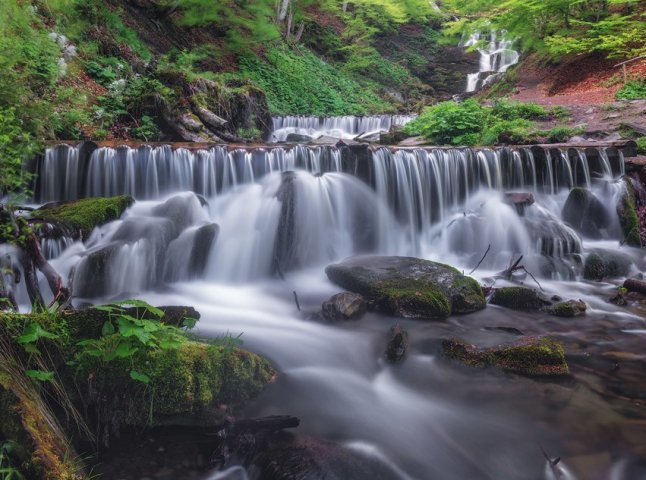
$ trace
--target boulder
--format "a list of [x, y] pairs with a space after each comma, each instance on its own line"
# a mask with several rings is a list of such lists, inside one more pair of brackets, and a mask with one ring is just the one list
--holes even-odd
[[510, 372], [531, 377], [556, 377], [569, 375], [569, 368], [565, 360], [563, 346], [548, 337], [537, 338], [533, 336], [521, 340], [511, 345], [480, 349], [461, 340], [452, 339], [443, 341], [442, 345], [443, 355], [447, 358], [459, 361], [470, 366], [482, 368], [492, 366]]
[[353, 320], [358, 319], [364, 314], [367, 309], [367, 304], [363, 296], [359, 294], [348, 292], [343, 292], [333, 296], [322, 304], [322, 314], [324, 318], [331, 321], [342, 320]]
[[560, 317], [576, 317], [585, 315], [587, 308], [586, 303], [581, 300], [570, 300], [566, 301], [563, 301], [551, 306], [545, 307], [544, 311], [552, 315]]
[[200, 226], [195, 235], [194, 243], [189, 262], [189, 272], [191, 272], [191, 276], [199, 277], [203, 274], [212, 246], [217, 238], [220, 228], [217, 224], [212, 223]]
[[579, 187], [572, 189], [567, 199], [562, 211], [563, 220], [569, 224], [580, 233], [596, 238], [600, 237], [600, 230], [608, 227], [612, 221], [609, 213], [603, 203], [590, 191]]
[[397, 363], [403, 359], [409, 346], [408, 332], [399, 325], [395, 325], [390, 330], [390, 336], [385, 353], [386, 360], [391, 363]]
[[531, 288], [517, 286], [519, 287], [506, 287], [496, 288], [490, 300], [490, 303], [496, 305], [516, 310], [539, 310], [546, 306], [551, 305], [550, 301], [537, 291]]
[[343, 288], [360, 294], [372, 301], [377, 308], [387, 313], [406, 318], [425, 319], [443, 319], [452, 314], [473, 312], [485, 308], [486, 304], [482, 290], [478, 283], [471, 278], [463, 275], [456, 269], [447, 265], [412, 257], [358, 256], [347, 259], [340, 263], [331, 265], [326, 268], [326, 274], [330, 280]]
[[291, 133], [287, 135], [286, 140], [287, 143], [307, 143], [313, 140], [313, 137], [312, 137], [308, 135], [295, 133]]
[[603, 249], [593, 249], [585, 259], [583, 277], [587, 280], [600, 281], [606, 278], [626, 277], [629, 274], [632, 263], [631, 257], [621, 252]]
[[134, 199], [127, 195], [106, 198], [101, 197], [84, 199], [70, 202], [54, 203], [47, 204], [32, 213], [32, 218], [43, 220], [59, 226], [61, 230], [68, 232], [73, 231], [77, 233], [74, 238], [87, 239], [94, 228], [120, 218], [124, 211], [134, 203]]

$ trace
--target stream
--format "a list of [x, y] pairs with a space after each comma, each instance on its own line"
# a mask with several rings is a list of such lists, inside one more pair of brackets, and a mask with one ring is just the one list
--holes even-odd
[[[46, 249], [60, 273], [75, 267], [75, 285], [84, 285], [79, 303], [138, 297], [156, 305], [192, 305], [202, 314], [196, 332], [205, 338], [240, 334], [245, 348], [268, 357], [281, 375], [245, 412], [248, 416], [294, 415], [302, 419], [298, 434], [340, 442], [358, 454], [385, 464], [395, 479], [631, 480], [646, 479], [646, 427], [644, 375], [646, 321], [638, 301], [627, 308], [608, 303], [619, 283], [582, 280], [582, 264], [591, 251], [610, 251], [629, 261], [629, 276], [645, 269], [643, 251], [621, 245], [622, 236], [615, 207], [622, 192], [623, 157], [617, 149], [513, 148], [475, 150], [420, 148], [416, 149], [285, 146], [246, 148], [219, 146], [204, 150], [174, 149], [170, 146], [99, 148], [84, 153], [79, 146], [50, 147], [38, 167], [42, 179], [36, 190], [38, 202], [127, 193], [138, 200], [119, 220], [96, 229], [85, 244], [64, 239]], [[483, 285], [493, 285], [493, 276], [520, 255], [547, 295], [584, 300], [589, 308], [584, 318], [559, 318], [536, 312], [520, 312], [490, 305], [485, 310], [440, 321], [403, 320], [371, 312], [358, 321], [330, 324], [312, 319], [324, 300], [341, 290], [326, 278], [324, 267], [352, 255], [364, 253], [415, 256], [450, 264], [469, 274], [490, 245], [491, 250], [473, 276]], [[490, 369], [474, 369], [443, 359], [441, 339], [460, 338], [482, 347], [515, 341], [521, 335], [549, 335], [564, 344], [572, 376], [562, 380], [535, 380]], [[583, 236], [562, 220], [562, 210], [572, 186], [588, 187], [603, 204], [609, 220], [593, 239]], [[397, 322], [409, 332], [411, 344], [406, 360], [394, 366], [382, 360], [389, 329]], [[519, 211], [510, 201], [506, 193], [531, 193], [535, 202]], [[239, 467], [207, 478], [249, 478]], [[281, 119], [282, 137], [287, 128], [321, 128]], [[515, 278], [538, 289], [531, 277]], [[562, 461], [550, 466], [543, 453]], [[215, 241], [209, 242], [206, 230], [216, 231]], [[293, 292], [297, 293], [301, 310], [296, 309]]]

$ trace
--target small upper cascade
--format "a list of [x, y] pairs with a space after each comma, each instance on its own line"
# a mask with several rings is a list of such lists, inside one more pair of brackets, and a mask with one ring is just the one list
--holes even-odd
[[505, 38], [504, 32], [497, 32], [493, 30], [487, 33], [477, 32], [472, 34], [471, 36], [462, 46], [466, 48], [477, 45], [480, 56], [479, 72], [468, 75], [466, 93], [474, 92], [488, 85], [503, 73], [519, 61], [519, 54], [513, 47], [513, 40]]
[[273, 117], [273, 129], [269, 142], [283, 142], [287, 140], [290, 134], [305, 136], [315, 139], [321, 136], [327, 136], [342, 139], [350, 139], [360, 136], [368, 136], [382, 132], [387, 132], [394, 126], [402, 126], [416, 118], [416, 115], [378, 115], [374, 116], [348, 116], [328, 117], [306, 116], [281, 116]]

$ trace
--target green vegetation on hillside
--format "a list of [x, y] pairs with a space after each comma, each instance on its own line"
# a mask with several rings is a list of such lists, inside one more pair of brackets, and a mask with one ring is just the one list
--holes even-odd
[[524, 48], [546, 54], [557, 60], [565, 56], [579, 55], [598, 52], [611, 58], [629, 58], [646, 54], [646, 10], [641, 0], [582, 1], [578, 0], [554, 0], [544, 1], [510, 0], [503, 2], [496, 0], [446, 0], [445, 7], [463, 18], [449, 24], [448, 31], [454, 33], [470, 30], [487, 30], [493, 28], [506, 31], [509, 36], [517, 39]]
[[459, 103], [453, 101], [443, 102], [428, 108], [415, 120], [404, 127], [404, 133], [411, 135], [419, 135], [436, 144], [468, 145], [522, 144], [535, 142], [542, 140], [549, 142], [563, 142], [581, 132], [576, 129], [562, 126], [556, 126], [549, 130], [541, 130], [536, 123], [537, 120], [547, 120], [564, 116], [560, 108], [548, 108], [532, 103], [517, 102], [501, 99], [494, 101], [491, 106], [481, 105], [475, 98]]

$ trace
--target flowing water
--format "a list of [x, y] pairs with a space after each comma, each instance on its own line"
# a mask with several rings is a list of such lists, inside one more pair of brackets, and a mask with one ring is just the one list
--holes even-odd
[[[362, 149], [319, 147], [187, 150], [168, 147], [98, 148], [85, 157], [76, 147], [59, 146], [48, 150], [40, 164], [37, 194], [41, 201], [129, 193], [139, 200], [118, 220], [95, 230], [87, 242], [50, 248], [54, 266], [63, 273], [75, 267], [75, 285], [83, 285], [79, 295], [90, 301], [137, 296], [155, 304], [193, 305], [202, 314], [198, 333], [210, 337], [241, 333], [246, 348], [264, 355], [275, 364], [281, 375], [248, 410], [249, 415], [288, 414], [302, 418], [298, 432], [340, 442], [354, 451], [389, 465], [395, 477], [425, 479], [643, 479], [634, 460], [644, 446], [644, 421], [635, 404], [609, 394], [593, 371], [612, 372], [613, 357], [602, 356], [609, 351], [629, 351], [639, 357], [646, 321], [605, 301], [615, 289], [611, 284], [580, 281], [581, 261], [593, 247], [622, 251], [634, 264], [633, 269], [644, 268], [641, 251], [620, 246], [621, 235], [614, 207], [622, 190], [623, 157], [615, 150], [538, 149]], [[483, 311], [438, 322], [406, 321], [371, 312], [357, 322], [331, 325], [307, 319], [325, 299], [341, 290], [325, 278], [324, 266], [357, 253], [412, 255], [448, 263], [469, 272], [491, 245], [491, 251], [474, 275], [483, 283], [492, 284], [491, 274], [506, 268], [512, 258], [524, 255], [524, 263], [548, 293], [585, 300], [590, 307], [586, 318], [565, 320], [490, 306]], [[514, 334], [498, 327], [512, 327], [531, 335], [549, 333], [565, 343], [576, 381], [540, 382], [495, 371], [472, 370], [443, 360], [439, 354], [441, 338], [460, 337], [484, 347], [514, 340]], [[602, 202], [612, 220], [597, 239], [583, 238], [561, 220], [561, 210], [572, 186], [588, 186]], [[389, 328], [397, 321], [410, 332], [411, 348], [405, 361], [395, 367], [381, 360]], [[618, 372], [617, 390], [644, 379], [631, 365]], [[519, 211], [508, 199], [507, 192], [533, 193], [536, 203]], [[248, 478], [244, 471], [235, 468], [209, 478]], [[555, 467], [548, 466], [540, 448], [564, 459]], [[293, 291], [297, 292], [302, 312], [294, 306]]]
[[328, 117], [304, 116], [285, 116], [273, 118], [273, 131], [269, 138], [270, 142], [284, 142], [290, 134], [304, 135], [314, 138], [325, 136], [343, 139], [350, 139], [360, 136], [368, 136], [378, 133], [387, 132], [394, 126], [403, 126], [417, 117], [413, 115], [381, 115], [360, 117], [352, 116]]
[[491, 31], [487, 33], [475, 32], [462, 46], [466, 48], [478, 45], [478, 50], [480, 57], [479, 72], [468, 75], [466, 93], [474, 92], [490, 84], [502, 74], [519, 61], [519, 54], [513, 47], [513, 40], [505, 38], [504, 32]]

